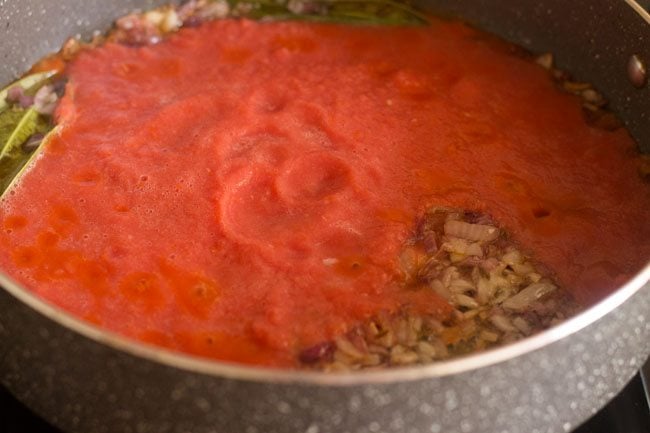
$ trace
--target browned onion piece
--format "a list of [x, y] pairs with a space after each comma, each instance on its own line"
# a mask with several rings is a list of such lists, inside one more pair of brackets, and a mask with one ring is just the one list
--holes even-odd
[[328, 341], [313, 346], [309, 348], [302, 351], [299, 356], [301, 362], [308, 364], [313, 364], [322, 361], [330, 361], [335, 349], [335, 343]]
[[492, 241], [498, 238], [499, 234], [499, 229], [490, 225], [476, 224], [472, 224], [460, 221], [453, 220], [445, 222], [444, 231], [446, 235], [476, 241]]
[[541, 298], [556, 289], [556, 286], [550, 283], [544, 282], [532, 284], [525, 288], [515, 295], [504, 301], [502, 305], [504, 308], [517, 311], [522, 311], [529, 307], [533, 302]]

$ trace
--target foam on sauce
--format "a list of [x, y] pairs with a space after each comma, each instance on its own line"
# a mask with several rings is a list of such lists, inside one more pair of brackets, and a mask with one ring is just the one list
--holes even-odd
[[186, 352], [229, 361], [293, 367], [300, 349], [330, 339], [371, 315], [405, 305], [444, 318], [452, 308], [430, 290], [404, 289], [397, 263], [398, 254], [418, 215], [434, 204], [490, 213], [584, 302], [595, 300], [637, 271], [650, 254], [650, 239], [648, 187], [635, 175], [634, 144], [624, 130], [609, 132], [587, 127], [575, 97], [557, 92], [544, 69], [513, 55], [478, 32], [460, 24], [436, 22], [430, 28], [388, 28], [224, 20], [181, 31], [158, 45], [136, 48], [111, 44], [81, 53], [69, 68], [69, 87], [56, 115], [63, 126], [0, 209], [0, 267], [37, 294], [85, 319], [125, 335]]

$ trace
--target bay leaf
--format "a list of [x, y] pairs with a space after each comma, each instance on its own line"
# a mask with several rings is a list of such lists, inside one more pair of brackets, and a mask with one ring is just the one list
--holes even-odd
[[429, 22], [427, 16], [404, 0], [304, 0], [301, 6], [295, 7], [291, 1], [281, 0], [259, 0], [251, 2], [245, 2], [237, 0], [230, 3], [235, 10], [240, 3], [254, 5], [250, 10], [239, 14], [254, 19], [291, 20], [298, 20], [346, 24], [369, 25], [423, 25]]
[[3, 193], [21, 171], [33, 154], [35, 149], [25, 149], [23, 145], [31, 137], [35, 134], [44, 134], [51, 130], [52, 126], [48, 118], [39, 114], [34, 108], [24, 109], [15, 107], [11, 107], [0, 114], [0, 193]]
[[[12, 157], [19, 153], [21, 145], [27, 141], [33, 134], [42, 130], [46, 123], [39, 113], [33, 108], [29, 108], [24, 111], [22, 116], [11, 132], [6, 138], [0, 135], [0, 161], [8, 157]], [[0, 118], [0, 126], [3, 122], [3, 115]]]
[[53, 127], [45, 136], [37, 148], [29, 152], [25, 152], [16, 158], [6, 158], [0, 161], [0, 198], [19, 180], [46, 145], [49, 139], [58, 131], [58, 127]]

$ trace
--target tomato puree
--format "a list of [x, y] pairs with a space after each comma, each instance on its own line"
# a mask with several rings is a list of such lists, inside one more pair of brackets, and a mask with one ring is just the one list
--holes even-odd
[[69, 84], [56, 116], [61, 127], [21, 182], [6, 195], [0, 214], [0, 268], [38, 295], [89, 321], [129, 337], [199, 355], [229, 361], [276, 366], [294, 366], [298, 351], [334, 337], [374, 314], [406, 306], [444, 318], [452, 308], [430, 290], [403, 287], [397, 258], [419, 215], [431, 206], [453, 206], [489, 213], [583, 302], [594, 301], [631, 276], [650, 257], [649, 190], [637, 174], [633, 142], [624, 130], [610, 132], [587, 126], [576, 97], [557, 91], [545, 70], [463, 24], [440, 22], [421, 28], [359, 27], [295, 22], [259, 23], [243, 20], [222, 20], [182, 30], [159, 44], [139, 48], [110, 44], [83, 52], [68, 68]]

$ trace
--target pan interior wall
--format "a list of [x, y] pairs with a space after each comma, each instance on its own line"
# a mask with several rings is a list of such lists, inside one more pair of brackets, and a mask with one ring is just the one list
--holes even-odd
[[[644, 153], [650, 153], [650, 85], [637, 90], [628, 79], [627, 67], [631, 56], [637, 54], [645, 63], [647, 68], [650, 64], [650, 16], [641, 16], [626, 1], [598, 0], [541, 0], [533, 2], [526, 0], [504, 0], [497, 2], [489, 0], [418, 0], [417, 5], [424, 9], [440, 15], [459, 18], [511, 41], [535, 53], [552, 52], [558, 68], [571, 72], [576, 79], [594, 84], [610, 103], [610, 107], [621, 117]], [[650, 7], [650, 1], [644, 1], [642, 6]]]
[[[526, 0], [415, 0], [422, 9], [447, 16], [458, 17], [536, 52], [553, 52], [558, 66], [573, 73], [577, 79], [593, 83], [610, 102], [611, 106], [622, 118], [644, 152], [650, 153], [650, 88], [635, 89], [627, 79], [627, 64], [631, 55], [636, 54], [650, 65], [650, 24], [625, 1], [599, 0], [541, 0], [533, 2]], [[45, 54], [57, 50], [70, 35], [90, 36], [94, 30], [107, 28], [113, 19], [135, 9], [144, 9], [170, 2], [165, 0], [62, 0], [55, 2], [48, 0], [5, 0], [0, 11], [0, 83], [8, 83]], [[644, 0], [646, 7], [650, 1]]]

